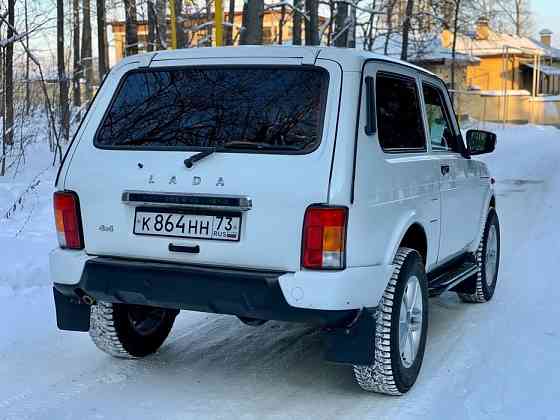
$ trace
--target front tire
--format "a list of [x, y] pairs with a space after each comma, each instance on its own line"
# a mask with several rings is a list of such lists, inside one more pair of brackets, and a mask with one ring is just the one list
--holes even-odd
[[376, 320], [375, 343], [375, 356], [373, 365], [354, 365], [354, 376], [359, 386], [364, 390], [393, 395], [401, 395], [407, 392], [414, 384], [419, 374], [423, 359], [427, 335], [428, 315], [428, 300], [427, 279], [422, 259], [418, 252], [409, 248], [399, 248], [394, 261], [395, 269], [378, 307]]
[[122, 358], [139, 358], [154, 353], [163, 343], [169, 334], [178, 311], [174, 310], [136, 305], [116, 304], [101, 302], [91, 307], [89, 335], [96, 346], [101, 350], [115, 357]]
[[458, 295], [462, 301], [470, 303], [484, 303], [490, 301], [494, 294], [497, 282], [499, 266], [500, 252], [500, 232], [498, 216], [494, 208], [489, 208], [482, 239], [475, 255], [476, 263], [479, 267], [479, 271], [476, 275], [469, 279], [461, 286], [473, 291], [469, 293], [460, 292]]

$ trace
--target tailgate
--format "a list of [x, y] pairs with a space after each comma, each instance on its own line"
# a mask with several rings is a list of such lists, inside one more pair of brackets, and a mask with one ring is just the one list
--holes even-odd
[[[286, 270], [299, 270], [300, 263], [302, 226], [305, 210], [311, 204], [327, 202], [340, 90], [341, 74], [338, 65], [318, 59], [316, 67], [327, 75], [321, 97], [321, 105], [310, 110], [314, 118], [303, 118], [295, 123], [288, 119], [309, 111], [295, 100], [292, 113], [286, 111], [297, 96], [310, 99], [314, 92], [301, 92], [297, 95], [287, 89], [303, 76], [290, 77], [275, 84], [253, 84], [252, 94], [267, 101], [256, 102], [239, 87], [216, 93], [216, 87], [203, 98], [185, 100], [181, 105], [193, 117], [183, 118], [177, 107], [161, 108], [158, 118], [140, 118], [157, 111], [144, 112], [124, 131], [141, 133], [125, 139], [122, 127], [117, 125], [120, 110], [145, 100], [128, 92], [124, 102], [114, 98], [100, 98], [81, 133], [65, 182], [65, 188], [78, 192], [87, 254], [235, 267]], [[226, 75], [234, 81], [240, 78], [263, 77], [267, 74], [251, 70], [228, 74], [214, 66], [203, 75], [210, 79], [204, 87], [222, 83]], [[231, 149], [216, 151], [187, 168], [183, 160], [215, 146], [223, 146], [231, 143]], [[194, 82], [194, 74], [186, 72], [172, 80], [181, 96]], [[120, 76], [108, 85], [118, 93], [124, 82]], [[316, 127], [318, 135], [313, 142], [303, 135]], [[268, 122], [273, 108], [277, 116], [274, 125]], [[274, 69], [294, 71], [295, 66], [278, 66]], [[157, 74], [148, 78], [164, 78], [167, 83], [170, 76]], [[110, 130], [105, 132], [108, 118], [112, 120]], [[286, 96], [278, 96], [279, 89], [286, 89]], [[126, 118], [131, 119], [135, 111], [127, 111]], [[179, 118], [180, 125], [167, 130]], [[315, 80], [309, 79], [305, 84], [312, 87]], [[165, 97], [165, 92], [157, 91], [158, 98]], [[203, 123], [212, 126], [200, 131]], [[106, 108], [118, 110], [112, 114]], [[249, 123], [239, 123], [244, 117]], [[231, 105], [235, 98], [240, 104]]]

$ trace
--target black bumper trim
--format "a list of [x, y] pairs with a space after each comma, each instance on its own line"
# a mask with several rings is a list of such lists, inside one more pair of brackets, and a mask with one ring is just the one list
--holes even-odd
[[76, 298], [85, 293], [100, 301], [151, 306], [223, 314], [228, 314], [257, 319], [299, 322], [305, 322], [323, 326], [339, 326], [349, 324], [356, 316], [358, 310], [317, 310], [292, 307], [286, 301], [279, 286], [278, 279], [283, 272], [268, 272], [211, 268], [176, 264], [98, 257], [87, 261], [79, 283], [75, 285], [54, 284], [56, 290], [67, 297]]

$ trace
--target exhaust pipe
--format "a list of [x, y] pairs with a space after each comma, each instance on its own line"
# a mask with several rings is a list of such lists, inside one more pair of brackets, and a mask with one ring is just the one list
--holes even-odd
[[95, 298], [87, 294], [81, 289], [75, 289], [75, 291], [76, 295], [80, 298], [81, 302], [89, 306], [94, 305], [96, 302]]
[[246, 325], [250, 326], [254, 326], [254, 327], [262, 325], [268, 321], [254, 318], [238, 316], [238, 319], [243, 323]]

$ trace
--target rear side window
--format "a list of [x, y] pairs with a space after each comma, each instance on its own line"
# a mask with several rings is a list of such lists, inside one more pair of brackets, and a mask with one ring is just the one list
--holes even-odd
[[104, 148], [163, 149], [193, 150], [219, 147], [277, 153], [306, 153], [316, 148], [320, 142], [328, 81], [328, 72], [323, 69], [252, 67], [184, 67], [169, 69], [154, 69], [134, 71], [125, 76], [98, 130], [95, 141], [96, 146]]
[[392, 152], [421, 151], [426, 150], [426, 143], [418, 92], [415, 79], [386, 73], [378, 73], [376, 80], [376, 101], [378, 136], [383, 151]]

